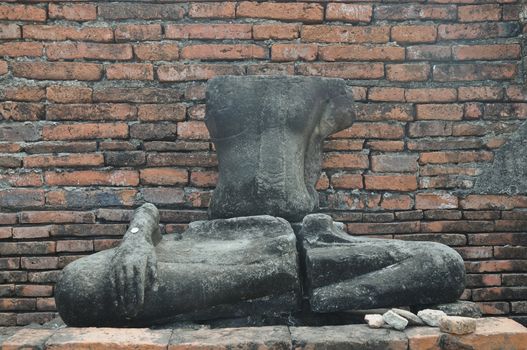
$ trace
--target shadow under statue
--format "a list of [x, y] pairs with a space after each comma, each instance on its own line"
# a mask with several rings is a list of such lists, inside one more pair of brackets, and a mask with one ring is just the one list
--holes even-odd
[[138, 208], [120, 246], [74, 261], [65, 268], [56, 286], [55, 299], [61, 317], [69, 326], [145, 326], [169, 322], [286, 314], [298, 311], [304, 297], [313, 313], [327, 313], [357, 309], [452, 302], [456, 300], [464, 290], [465, 272], [462, 259], [454, 250], [438, 243], [359, 238], [347, 235], [325, 214], [309, 214], [318, 208], [318, 197], [314, 186], [321, 172], [322, 142], [326, 136], [350, 126], [354, 120], [354, 105], [352, 96], [343, 80], [314, 77], [244, 77], [225, 76], [212, 79], [208, 84], [206, 123], [216, 148], [219, 161], [219, 179], [208, 210], [211, 220], [193, 222], [181, 236], [159, 234], [159, 211], [150, 203]]

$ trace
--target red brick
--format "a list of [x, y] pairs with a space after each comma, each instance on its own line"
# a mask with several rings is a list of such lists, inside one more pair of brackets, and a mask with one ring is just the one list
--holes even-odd
[[183, 97], [183, 91], [177, 88], [135, 87], [102, 87], [100, 88], [96, 88], [93, 93], [93, 100], [96, 102], [122, 102], [145, 103], [165, 103], [180, 102]]
[[137, 112], [135, 106], [127, 104], [111, 104], [101, 103], [99, 104], [60, 104], [50, 105], [47, 107], [46, 116], [46, 120], [80, 120], [84, 121], [95, 120], [126, 120], [135, 119]]
[[[138, 147], [129, 141], [101, 141], [99, 144], [99, 150], [103, 151], [132, 151], [136, 149]], [[110, 152], [109, 152], [108, 152], [104, 154], [109, 156]]]
[[46, 184], [53, 186], [93, 186], [97, 185], [100, 186], [135, 186], [139, 184], [139, 177], [137, 171], [125, 170], [103, 171], [87, 170], [85, 171], [59, 172], [45, 172], [44, 176]]
[[25, 211], [20, 214], [20, 222], [23, 223], [35, 224], [54, 223], [95, 223], [95, 217], [94, 213], [90, 212], [74, 211]]
[[356, 174], [338, 173], [331, 176], [331, 186], [336, 189], [362, 189], [363, 185], [362, 174]]
[[44, 114], [44, 107], [42, 104], [19, 102], [0, 102], [0, 120], [7, 121], [36, 121], [43, 118]]
[[219, 3], [191, 3], [189, 7], [189, 17], [194, 18], [235, 18], [235, 3], [231, 2], [221, 2]]
[[320, 60], [331, 61], [395, 61], [404, 60], [405, 54], [404, 48], [393, 46], [376, 46], [354, 45], [341, 45], [337, 46], [324, 46], [319, 48]]
[[395, 87], [371, 87], [368, 92], [368, 98], [370, 101], [385, 102], [405, 102], [405, 91], [403, 88]]
[[50, 3], [48, 9], [49, 17], [55, 19], [62, 19], [76, 21], [85, 21], [96, 20], [97, 16], [97, 9], [95, 4], [58, 4]]
[[139, 60], [166, 61], [179, 60], [179, 48], [177, 44], [165, 43], [146, 43], [144, 44], [140, 44], [134, 45], [133, 49], [135, 54]]
[[24, 227], [13, 227], [13, 238], [18, 239], [28, 239], [43, 238], [50, 237], [51, 233], [54, 228], [51, 224], [46, 226]]
[[[16, 242], [4, 243], [0, 248], [0, 252], [4, 255], [12, 255], [45, 254], [53, 254], [55, 251], [55, 242], [47, 241], [29, 242], [20, 241]], [[27, 282], [27, 278], [23, 280]], [[44, 205], [43, 204], [38, 205]]]
[[31, 270], [42, 270], [57, 269], [58, 265], [58, 257], [21, 257], [21, 265], [22, 269]]
[[23, 36], [25, 39], [29, 39], [49, 41], [74, 40], [79, 40], [101, 42], [109, 42], [113, 41], [113, 29], [106, 27], [77, 27], [54, 25], [25, 25], [23, 28]]
[[324, 9], [320, 4], [306, 3], [260, 3], [245, 1], [243, 1], [238, 4], [236, 11], [236, 18], [242, 18], [246, 17], [251, 18], [262, 18], [278, 20], [293, 21], [301, 21], [306, 23], [315, 22], [322, 22], [324, 14]]
[[416, 176], [412, 175], [364, 175], [365, 188], [371, 190], [381, 190], [404, 191], [412, 191], [417, 189], [417, 181]]
[[206, 106], [203, 104], [197, 104], [199, 105], [195, 105], [188, 108], [187, 113], [190, 119], [193, 120], [204, 120], [206, 112]]
[[180, 19], [185, 15], [185, 10], [180, 4], [164, 4], [142, 3], [132, 3], [128, 2], [116, 3], [103, 3], [98, 4], [98, 16], [105, 19], [119, 20], [120, 19], [134, 19], [151, 20], [155, 19], [174, 20]]
[[174, 64], [170, 65], [160, 65], [156, 71], [160, 82], [180, 81], [207, 80], [219, 75], [240, 75], [244, 72], [243, 67], [235, 65], [225, 64]]
[[458, 20], [462, 22], [469, 22], [492, 21], [500, 21], [502, 12], [500, 4], [486, 4], [484, 5], [478, 5], [460, 6], [458, 9]]
[[153, 69], [153, 65], [149, 64], [127, 63], [123, 63], [121, 64], [111, 64], [106, 67], [106, 75], [109, 80], [153, 80], [154, 76]]
[[440, 82], [457, 81], [491, 80], [510, 80], [514, 79], [518, 72], [518, 68], [517, 64], [511, 63], [481, 63], [477, 64], [442, 64], [434, 65], [433, 70], [433, 79]]
[[44, 203], [44, 191], [37, 189], [2, 189], [0, 192], [0, 205], [7, 207], [19, 207], [42, 206]]
[[420, 193], [416, 195], [416, 209], [454, 209], [458, 207], [458, 198], [452, 194], [446, 193]]
[[399, 124], [382, 123], [356, 123], [351, 127], [333, 135], [332, 137], [340, 137], [344, 138], [353, 137], [353, 138], [396, 139], [402, 138], [404, 134], [404, 128]]
[[418, 81], [426, 81], [430, 74], [430, 66], [427, 64], [414, 64], [386, 64], [386, 75], [388, 80], [401, 82]]
[[417, 119], [426, 120], [434, 119], [437, 120], [462, 120], [464, 111], [463, 105], [459, 104], [416, 104]]
[[404, 141], [367, 141], [365, 147], [370, 149], [371, 150], [390, 152], [394, 152], [403, 151], [404, 149]]
[[464, 39], [484, 39], [517, 36], [517, 28], [506, 23], [488, 23], [452, 24], [441, 24], [438, 28], [438, 33], [439, 39], [453, 40]]
[[6, 24], [0, 24], [0, 39], [17, 39], [21, 37], [21, 33], [20, 26], [16, 24], [12, 23], [8, 23]]
[[488, 101], [501, 100], [503, 97], [503, 88], [499, 87], [486, 86], [482, 86], [464, 87], [462, 86], [458, 88], [458, 97], [460, 101]]
[[28, 5], [16, 4], [2, 4], [0, 7], [0, 19], [4, 20], [19, 21], [45, 21], [47, 18], [46, 10], [44, 7]]
[[172, 121], [184, 121], [186, 113], [186, 108], [184, 104], [178, 103], [176, 104], [144, 104], [138, 106], [138, 112], [139, 120], [144, 121], [157, 121], [161, 120]]
[[381, 223], [356, 223], [348, 224], [348, 232], [351, 234], [363, 235], [370, 234], [389, 234], [408, 233], [412, 233], [419, 232], [419, 222], [415, 221], [408, 222]]
[[134, 41], [155, 40], [160, 40], [162, 33], [161, 24], [128, 24], [126, 25], [119, 25], [115, 30], [115, 39], [118, 41]]
[[271, 48], [271, 57], [272, 61], [278, 61], [280, 62], [301, 60], [304, 61], [314, 61], [317, 57], [317, 53], [318, 49], [316, 45], [312, 44], [274, 44]]
[[256, 59], [262, 59], [267, 57], [268, 53], [266, 48], [257, 45], [249, 44], [201, 44], [197, 45], [185, 46], [181, 51], [181, 58], [186, 59], [215, 60], [233, 60]]
[[53, 294], [53, 287], [49, 285], [17, 285], [15, 291], [17, 296], [22, 297], [39, 297], [52, 296]]
[[172, 25], [170, 24], [165, 26], [165, 37], [168, 39], [251, 39], [252, 35], [252, 28], [250, 24], [211, 24], [207, 25], [203, 24], [194, 24]]
[[208, 140], [210, 137], [209, 133], [206, 127], [204, 122], [198, 121], [189, 121], [183, 122], [178, 123], [178, 138], [184, 139], [195, 140]]
[[8, 63], [4, 61], [0, 61], [0, 75], [4, 75], [8, 73], [9, 70]]
[[65, 241], [57, 241], [57, 244], [56, 249], [57, 253], [64, 252], [89, 252], [93, 251], [93, 241], [91, 240], [69, 240]]
[[417, 154], [382, 154], [378, 155], [371, 155], [371, 170], [375, 172], [415, 172], [418, 170], [418, 166], [417, 162], [418, 156]]
[[128, 125], [123, 123], [102, 123], [98, 124], [94, 123], [84, 123], [82, 124], [70, 124], [48, 125], [45, 126], [42, 133], [45, 140], [69, 140], [86, 139], [109, 138], [128, 138]]
[[252, 35], [255, 40], [280, 39], [286, 40], [290, 40], [298, 38], [299, 34], [299, 26], [296, 24], [255, 24], [252, 29]]
[[29, 56], [33, 56], [37, 57], [42, 55], [43, 50], [43, 46], [41, 43], [33, 42], [8, 42], [0, 44], [0, 56], [10, 57]]
[[0, 227], [0, 239], [7, 239], [12, 237], [12, 228], [10, 227]]
[[128, 44], [111, 44], [89, 43], [79, 42], [81, 43], [73, 43], [68, 42], [64, 43], [59, 43], [47, 44], [46, 49], [46, 54], [49, 60], [68, 59], [87, 59], [110, 60], [128, 60], [133, 57], [132, 46]]
[[17, 153], [21, 151], [23, 149], [22, 148], [21, 144], [15, 143], [11, 143], [7, 142], [1, 143], [0, 141], [0, 152], [3, 153]]
[[146, 169], [140, 169], [140, 176], [141, 184], [152, 185], [186, 185], [188, 182], [188, 172], [187, 170], [171, 168], [150, 168]]
[[485, 151], [461, 151], [457, 152], [451, 151], [446, 151], [444, 152], [425, 152], [421, 153], [420, 159], [420, 163], [425, 164], [457, 163], [484, 162], [492, 161], [493, 157], [493, 153]]
[[330, 152], [323, 155], [323, 169], [367, 169], [369, 165], [368, 155], [361, 153], [334, 153]]
[[53, 298], [37, 298], [37, 310], [42, 311], [56, 311], [55, 299]]
[[177, 132], [177, 125], [174, 123], [164, 123], [160, 124], [154, 123], [143, 123], [139, 124], [134, 124], [130, 126], [130, 137], [145, 140], [175, 139]]
[[298, 73], [302, 75], [330, 77], [348, 79], [376, 79], [384, 77], [384, 65], [380, 63], [306, 63], [298, 65]]
[[482, 104], [478, 103], [466, 103], [464, 107], [464, 118], [467, 119], [478, 119], [482, 117], [483, 115], [483, 108]]
[[13, 76], [24, 78], [46, 80], [99, 80], [102, 74], [102, 69], [101, 65], [92, 63], [68, 62], [12, 62]]
[[469, 195], [461, 200], [460, 203], [461, 207], [465, 209], [475, 209], [479, 210], [484, 209], [493, 209], [508, 210], [516, 208], [527, 208], [527, 197], [521, 196], [490, 195]]
[[405, 89], [405, 98], [407, 102], [452, 102], [456, 100], [457, 96], [457, 92], [455, 88], [417, 88], [413, 89]]
[[43, 100], [46, 96], [46, 91], [44, 87], [34, 86], [26, 86], [20, 85], [22, 86], [18, 86], [6, 87], [3, 91], [3, 97], [7, 100], [18, 101], [37, 102]]
[[519, 44], [503, 44], [499, 45], [463, 45], [453, 46], [453, 57], [458, 60], [498, 60], [517, 59], [521, 57], [521, 48]]
[[294, 75], [295, 68], [293, 63], [261, 63], [257, 64], [251, 64], [247, 65], [247, 74], [250, 75]]
[[378, 5], [375, 9], [375, 19], [380, 20], [439, 20], [437, 19], [446, 20], [451, 20], [456, 19], [456, 7], [452, 5], [432, 5], [410, 4], [401, 4], [393, 5]]
[[451, 60], [451, 46], [429, 45], [420, 45], [418, 46], [408, 46], [406, 49], [406, 58], [409, 60]]
[[0, 155], [0, 167], [5, 168], [17, 168], [21, 166], [21, 158], [16, 156], [10, 155]]
[[302, 41], [313, 42], [344, 43], [385, 43], [389, 41], [390, 35], [390, 26], [340, 26], [318, 25], [308, 25], [302, 27], [301, 36]]
[[372, 9], [372, 5], [354, 4], [333, 3], [329, 3], [326, 8], [326, 20], [342, 21], [349, 22], [370, 22], [372, 17], [373, 10]]
[[337, 139], [332, 139], [324, 141], [324, 150], [327, 151], [331, 150], [340, 151], [362, 151], [364, 144], [364, 140]]
[[437, 30], [436, 26], [424, 25], [408, 25], [402, 26], [392, 26], [391, 33], [391, 40], [394, 41], [404, 43], [422, 43], [435, 42], [437, 35]]
[[73, 86], [53, 85], [46, 88], [46, 96], [49, 101], [60, 103], [87, 103], [91, 102], [92, 96], [92, 92], [91, 88], [79, 86]]
[[25, 157], [23, 161], [25, 167], [41, 167], [45, 168], [52, 167], [81, 167], [100, 166], [104, 164], [104, 159], [102, 154], [96, 153], [98, 154], [75, 154], [53, 155], [30, 155]]
[[414, 201], [411, 196], [402, 194], [385, 193], [382, 198], [380, 205], [383, 209], [388, 210], [407, 210], [412, 209], [414, 205]]

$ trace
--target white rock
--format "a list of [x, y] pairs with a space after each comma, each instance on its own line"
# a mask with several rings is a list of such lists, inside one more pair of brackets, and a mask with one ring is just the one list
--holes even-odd
[[395, 329], [398, 330], [404, 330], [408, 324], [408, 320], [405, 318], [390, 310], [390, 311], [386, 312], [382, 317], [384, 321]]
[[424, 323], [418, 316], [411, 312], [406, 310], [396, 308], [392, 308], [391, 310], [400, 316], [401, 316], [408, 320], [408, 324], [417, 326], [418, 325], [424, 325]]
[[438, 310], [426, 309], [425, 309], [418, 312], [417, 316], [423, 320], [427, 325], [434, 327], [438, 327], [440, 319], [447, 316], [443, 311]]
[[366, 314], [364, 318], [370, 328], [380, 328], [384, 326], [385, 324], [382, 315], [376, 314]]
[[440, 331], [447, 333], [455, 334], [459, 335], [468, 334], [475, 332], [476, 328], [476, 320], [473, 318], [457, 316], [447, 316], [442, 318], [439, 322]]

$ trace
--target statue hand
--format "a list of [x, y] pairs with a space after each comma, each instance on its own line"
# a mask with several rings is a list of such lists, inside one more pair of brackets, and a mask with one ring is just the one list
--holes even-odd
[[158, 286], [157, 281], [157, 261], [154, 247], [149, 243], [144, 240], [126, 240], [117, 248], [111, 262], [112, 263], [110, 276], [114, 297], [114, 302], [117, 306], [118, 310], [128, 317], [134, 317], [142, 310], [144, 303], [145, 290], [147, 287], [156, 290]]

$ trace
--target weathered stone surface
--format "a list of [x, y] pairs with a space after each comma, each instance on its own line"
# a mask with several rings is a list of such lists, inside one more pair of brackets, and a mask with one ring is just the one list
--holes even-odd
[[371, 349], [402, 350], [406, 350], [408, 342], [406, 336], [401, 332], [385, 329], [372, 329], [365, 325], [347, 325], [343, 326], [305, 327], [290, 327], [293, 346], [291, 347], [296, 350], [305, 349], [313, 350], [336, 349], [356, 350]]
[[153, 330], [141, 328], [65, 328], [57, 331], [46, 343], [46, 350], [76, 350], [133, 349], [165, 350], [169, 342], [172, 330]]
[[217, 318], [278, 313], [292, 311], [298, 307], [299, 286], [296, 241], [292, 228], [284, 219], [267, 216], [260, 216], [192, 222], [182, 236], [168, 235], [161, 238], [159, 234], [159, 213], [153, 205], [148, 204], [138, 209], [120, 246], [75, 261], [67, 266], [57, 284], [55, 296], [58, 310], [65, 323], [71, 326], [115, 326], [148, 325], [180, 320], [208, 320]]
[[405, 242], [401, 241], [353, 237], [336, 228], [330, 216], [322, 214], [312, 214], [305, 217], [298, 235], [302, 245], [301, 256], [306, 276], [305, 290], [309, 298], [311, 309], [316, 312], [331, 312], [344, 310], [363, 309], [404, 305], [426, 304], [456, 300], [464, 289], [465, 273], [462, 259], [455, 251], [443, 245], [429, 242]]
[[408, 320], [408, 324], [413, 326], [418, 325], [424, 325], [424, 323], [418, 316], [411, 312], [406, 310], [396, 308], [392, 308], [391, 311], [392, 311]]
[[376, 314], [369, 314], [364, 316], [364, 318], [370, 328], [380, 328], [384, 326], [385, 324], [384, 320], [382, 315]]
[[474, 350], [499, 350], [503, 349], [512, 350], [523, 350], [527, 341], [527, 329], [518, 323], [510, 319], [504, 318], [481, 318], [476, 320], [476, 331], [471, 334], [461, 336], [442, 333], [439, 328], [421, 327], [415, 327], [409, 328], [404, 331], [408, 337], [409, 345], [408, 350], [446, 350], [444, 349], [461, 350], [467, 349]]
[[167, 350], [209, 349], [237, 349], [241, 350], [262, 349], [270, 349], [283, 350], [290, 349], [291, 339], [288, 329], [284, 326], [268, 326], [270, 327], [244, 328], [198, 329], [200, 330], [179, 329], [175, 329]]
[[386, 323], [392, 327], [397, 330], [404, 330], [408, 324], [408, 320], [405, 318], [399, 315], [391, 310], [382, 315], [383, 319]]
[[442, 318], [447, 316], [444, 312], [440, 310], [425, 309], [420, 311], [419, 311], [417, 315], [428, 325], [430, 326], [437, 327], [439, 326], [439, 322]]
[[433, 306], [432, 309], [440, 310], [444, 312], [450, 316], [461, 316], [474, 318], [478, 318], [482, 316], [482, 313], [480, 308], [476, 303], [468, 301], [462, 301], [460, 300], [453, 303], [439, 304]]
[[19, 330], [4, 341], [1, 347], [2, 350], [34, 349], [43, 349], [45, 342], [57, 331], [53, 329], [30, 328], [28, 327]]
[[223, 76], [210, 80], [207, 89], [206, 124], [217, 151], [219, 163], [219, 179], [210, 204], [209, 214], [213, 218], [222, 218], [265, 214], [282, 217], [290, 221], [297, 221], [318, 207], [318, 196], [314, 186], [320, 175], [323, 139], [329, 135], [351, 125], [354, 119], [353, 99], [343, 80], [314, 77], [255, 76], [249, 77]]
[[476, 329], [476, 319], [467, 317], [455, 316], [447, 316], [440, 319], [439, 324], [440, 331], [447, 333], [456, 334], [460, 335], [473, 333]]

